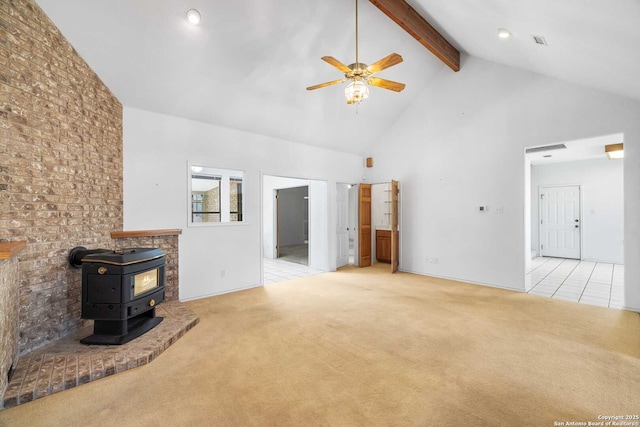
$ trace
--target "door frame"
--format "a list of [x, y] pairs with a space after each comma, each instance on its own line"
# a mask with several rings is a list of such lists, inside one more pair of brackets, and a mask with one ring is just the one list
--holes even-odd
[[391, 180], [389, 185], [390, 187], [390, 217], [391, 241], [391, 272], [396, 273], [399, 269], [399, 237], [400, 233], [399, 226], [399, 194], [400, 190], [398, 181]]
[[280, 231], [279, 222], [280, 210], [279, 195], [280, 189], [274, 189], [274, 228], [275, 232], [274, 245], [275, 245], [274, 250], [274, 259], [278, 259], [280, 256]]
[[546, 184], [538, 186], [538, 194], [537, 198], [538, 202], [538, 225], [537, 223], [538, 231], [538, 253], [540, 257], [544, 256], [542, 252], [542, 228], [540, 222], [542, 215], [542, 209], [541, 196], [543, 192], [543, 189], [549, 188], [566, 187], [578, 187], [579, 207], [578, 209], [579, 213], [579, 224], [580, 252], [578, 260], [583, 261], [583, 230], [584, 226], [583, 219], [583, 192], [581, 184]]
[[[351, 184], [339, 182], [336, 182], [336, 189], [336, 231], [336, 269], [349, 265], [349, 252], [350, 246], [349, 242], [350, 214], [350, 190]], [[341, 189], [338, 187], [343, 187], [344, 193], [346, 199], [342, 201], [346, 206], [346, 262], [344, 262], [339, 257], [341, 250], [340, 246], [341, 242], [339, 236], [342, 232], [337, 228], [342, 224], [339, 224], [340, 214], [341, 216], [339, 201]]]

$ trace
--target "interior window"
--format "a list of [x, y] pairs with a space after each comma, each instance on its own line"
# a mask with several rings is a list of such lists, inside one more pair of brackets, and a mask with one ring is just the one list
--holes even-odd
[[189, 187], [190, 195], [189, 218], [189, 225], [200, 225], [243, 222], [244, 218], [244, 171], [217, 168], [202, 165], [189, 164]]

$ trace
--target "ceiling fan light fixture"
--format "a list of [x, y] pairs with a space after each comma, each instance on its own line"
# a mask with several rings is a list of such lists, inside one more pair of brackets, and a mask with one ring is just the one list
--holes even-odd
[[369, 96], [369, 90], [368, 86], [364, 81], [360, 80], [354, 80], [345, 87], [345, 95], [348, 104], [358, 104], [360, 103]]
[[188, 9], [185, 13], [186, 21], [192, 25], [197, 25], [199, 24], [201, 20], [201, 16], [198, 10], [194, 9]]
[[359, 62], [358, 47], [358, 0], [355, 0], [355, 36], [356, 41], [355, 46], [355, 62], [348, 66], [330, 56], [323, 56], [321, 59], [344, 73], [344, 78], [323, 83], [305, 88], [308, 90], [313, 90], [346, 82], [348, 83], [345, 89], [345, 96], [348, 104], [356, 104], [356, 113], [357, 111], [357, 105], [369, 96], [369, 85], [396, 92], [400, 92], [405, 88], [404, 84], [376, 77], [372, 77], [372, 75], [404, 61], [398, 53], [393, 53], [369, 65]]

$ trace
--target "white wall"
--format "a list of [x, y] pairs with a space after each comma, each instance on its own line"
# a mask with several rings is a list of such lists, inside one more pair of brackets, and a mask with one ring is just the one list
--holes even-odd
[[[525, 248], [532, 248], [531, 218], [531, 163], [526, 157], [523, 159], [524, 167], [524, 214], [524, 227], [525, 233], [524, 237], [525, 241]], [[532, 259], [538, 255], [532, 251], [527, 254], [525, 250], [525, 272], [531, 271]]]
[[[307, 179], [326, 180], [324, 194], [328, 201], [328, 207], [325, 212], [329, 219], [326, 230], [335, 229], [335, 182], [355, 182], [360, 178], [362, 158], [357, 156], [174, 117], [149, 112], [124, 106], [123, 129], [124, 147], [124, 230], [176, 228], [184, 230], [180, 240], [180, 300], [192, 299], [257, 286], [261, 283], [262, 247], [262, 197], [261, 174], [301, 177]], [[188, 216], [187, 161], [218, 167], [245, 171], [245, 222], [238, 225], [221, 225], [209, 227], [187, 227]], [[327, 269], [335, 269], [336, 250], [335, 236], [327, 232], [318, 238], [328, 240]]]
[[[391, 128], [383, 135], [371, 154], [376, 159], [375, 167], [367, 171], [368, 181], [379, 182], [394, 177], [402, 184], [402, 209], [401, 270], [451, 278], [524, 291], [525, 254], [530, 255], [530, 244], [525, 242], [525, 174], [524, 148], [615, 133], [624, 133], [625, 155], [625, 297], [628, 308], [640, 310], [640, 215], [640, 102], [468, 56], [463, 56], [461, 72], [456, 73], [444, 68]], [[481, 205], [489, 205], [489, 213], [479, 213], [476, 208]], [[427, 264], [425, 257], [438, 258], [438, 264]], [[496, 212], [498, 207], [503, 207], [503, 215]]]
[[623, 160], [596, 159], [531, 166], [531, 230], [532, 249], [539, 249], [539, 187], [546, 185], [566, 185], [581, 184], [582, 219], [581, 223], [582, 233], [582, 259], [592, 261], [623, 263], [623, 224], [624, 218], [623, 169]]
[[[308, 263], [309, 267], [327, 271], [336, 269], [337, 243], [337, 237], [335, 233], [337, 220], [336, 196], [335, 191], [336, 186], [334, 181], [332, 187], [333, 191], [331, 195], [332, 199], [331, 212], [328, 204], [322, 202], [327, 200], [330, 196], [328, 190], [327, 181], [310, 180], [309, 185], [309, 258]], [[333, 218], [332, 226], [328, 227], [330, 222], [326, 219], [331, 217]], [[332, 250], [330, 260], [329, 254], [326, 250], [329, 246]], [[335, 230], [330, 234], [328, 230]]]

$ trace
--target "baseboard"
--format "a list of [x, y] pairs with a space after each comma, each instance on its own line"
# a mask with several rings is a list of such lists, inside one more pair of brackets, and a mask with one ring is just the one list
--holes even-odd
[[603, 263], [620, 265], [624, 265], [624, 262], [616, 261], [602, 260], [598, 259], [582, 258], [580, 261], [588, 262]]
[[[472, 281], [461, 279], [444, 276], [430, 274], [426, 274], [409, 270], [399, 270], [407, 273], [415, 274], [423, 276], [436, 278], [450, 280], [465, 283], [489, 287], [513, 291], [515, 292], [526, 293], [527, 291], [510, 287], [480, 282]], [[629, 311], [640, 313], [640, 308], [628, 306], [624, 306], [623, 309]]]
[[210, 297], [222, 295], [235, 292], [261, 287], [264, 285], [260, 284], [255, 284], [257, 285], [252, 285], [244, 287], [230, 289], [219, 292], [217, 292], [186, 298], [179, 298], [180, 302], [185, 302], [197, 300]]
[[456, 278], [452, 277], [429, 274], [408, 270], [401, 269], [400, 271], [408, 273], [415, 274], [423, 276], [437, 278], [477, 285], [507, 290], [524, 293], [527, 291], [523, 289], [505, 286], [481, 282], [472, 281], [465, 279]]

